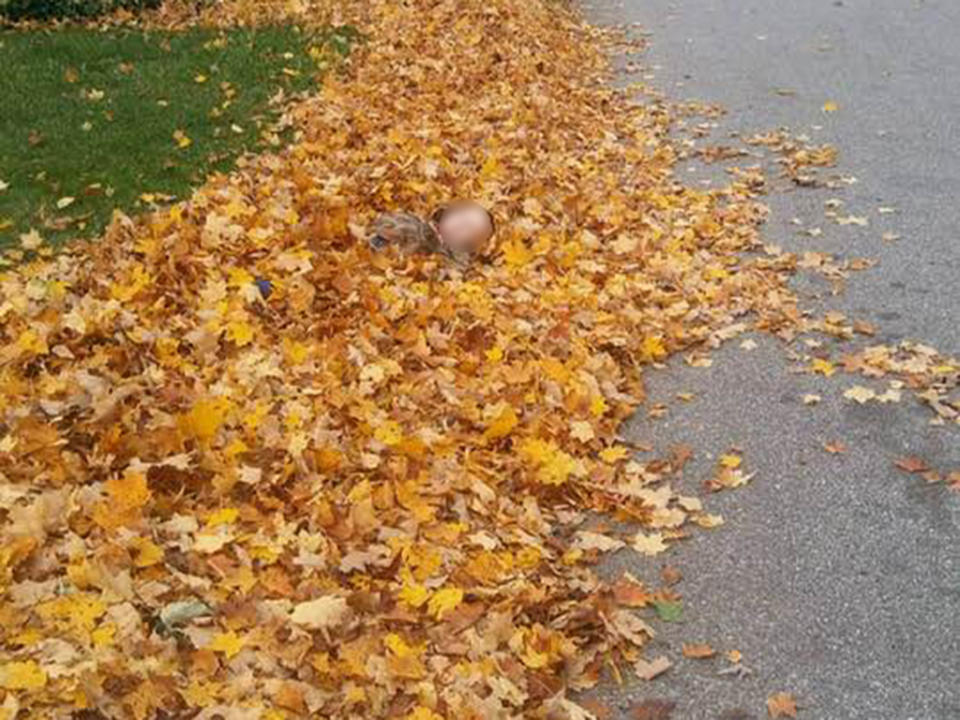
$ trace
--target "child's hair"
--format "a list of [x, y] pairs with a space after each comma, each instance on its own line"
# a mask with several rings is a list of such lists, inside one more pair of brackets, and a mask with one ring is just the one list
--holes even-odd
[[486, 214], [491, 228], [490, 238], [496, 233], [496, 225], [494, 217], [488, 208], [474, 201], [470, 200], [455, 200], [440, 206], [431, 214], [430, 219], [434, 225], [438, 225], [446, 213], [454, 210], [468, 208], [479, 208]]

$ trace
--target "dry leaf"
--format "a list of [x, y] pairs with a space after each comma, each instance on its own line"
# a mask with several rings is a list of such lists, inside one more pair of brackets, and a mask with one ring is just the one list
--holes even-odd
[[678, 583], [682, 580], [683, 576], [682, 572], [678, 569], [670, 565], [666, 565], [661, 569], [660, 576], [665, 585], [674, 585]]
[[647, 699], [631, 706], [629, 711], [630, 717], [634, 720], [670, 720], [673, 716], [673, 712], [676, 706], [675, 702], [671, 700], [659, 699]]
[[661, 533], [653, 533], [648, 535], [639, 531], [632, 540], [632, 547], [638, 552], [644, 555], [652, 556], [660, 553], [668, 548]]
[[708, 644], [690, 644], [684, 643], [682, 646], [682, 653], [684, 657], [696, 659], [706, 659], [714, 657], [716, 655], [716, 651]]
[[863, 404], [876, 397], [876, 393], [872, 389], [861, 386], [854, 386], [843, 393], [844, 397], [855, 401], [859, 404]]
[[623, 541], [598, 533], [587, 531], [578, 531], [575, 536], [574, 547], [584, 550], [597, 550], [601, 552], [609, 552], [618, 550], [626, 545]]
[[930, 468], [924, 460], [916, 456], [905, 456], [894, 461], [894, 465], [905, 472], [910, 473], [920, 473], [928, 471]]
[[345, 599], [337, 596], [328, 595], [296, 605], [290, 615], [291, 622], [312, 629], [330, 629], [342, 623], [349, 613], [349, 608]]
[[770, 718], [786, 717], [797, 718], [797, 707], [793, 695], [783, 692], [779, 692], [770, 696], [767, 700], [767, 707]]
[[673, 664], [664, 656], [660, 656], [650, 661], [640, 658], [633, 663], [638, 677], [645, 680], [652, 680], [670, 668]]

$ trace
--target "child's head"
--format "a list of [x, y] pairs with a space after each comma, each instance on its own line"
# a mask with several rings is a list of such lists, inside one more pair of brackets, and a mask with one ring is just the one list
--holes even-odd
[[455, 201], [437, 210], [432, 217], [441, 242], [452, 251], [474, 253], [480, 251], [495, 233], [495, 224], [491, 213], [481, 205], [473, 201]]

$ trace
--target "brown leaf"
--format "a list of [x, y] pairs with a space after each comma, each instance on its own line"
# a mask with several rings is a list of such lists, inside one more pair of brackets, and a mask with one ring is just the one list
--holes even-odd
[[690, 644], [684, 643], [682, 646], [682, 653], [685, 657], [695, 659], [706, 659], [714, 657], [716, 652], [710, 645], [705, 643], [701, 644]]
[[661, 579], [666, 585], [670, 586], [675, 585], [683, 579], [683, 573], [676, 567], [669, 565], [665, 565], [661, 568], [660, 575]]
[[613, 594], [615, 602], [626, 607], [645, 607], [652, 601], [653, 597], [644, 587], [642, 584], [629, 577], [621, 577], [612, 587]]
[[948, 488], [954, 491], [960, 492], [960, 471], [951, 471], [947, 476], [946, 480]]
[[825, 451], [832, 454], [838, 454], [845, 453], [848, 449], [847, 445], [840, 441], [834, 441], [830, 442], [826, 442], [822, 445]]
[[679, 472], [693, 456], [694, 452], [693, 448], [685, 444], [678, 444], [670, 447], [670, 464], [675, 472]]
[[592, 698], [578, 702], [584, 709], [593, 714], [596, 720], [610, 720], [613, 716], [613, 709], [607, 704], [598, 699]]
[[656, 677], [672, 667], [672, 663], [664, 656], [660, 656], [650, 661], [642, 659], [638, 659], [634, 664], [637, 676], [645, 680], [652, 680]]
[[770, 718], [786, 717], [797, 718], [797, 708], [795, 699], [793, 695], [785, 692], [779, 692], [770, 696], [767, 700], [768, 713]]
[[633, 720], [670, 720], [676, 707], [676, 702], [671, 700], [663, 699], [647, 699], [630, 707], [629, 713]]
[[480, 601], [473, 603], [462, 603], [449, 612], [445, 613], [443, 617], [444, 625], [448, 628], [450, 633], [455, 635], [458, 634], [478, 621], [484, 614], [487, 610], [486, 605]]
[[926, 462], [922, 459], [916, 456], [905, 456], [894, 461], [894, 465], [905, 472], [910, 473], [918, 473], [926, 471], [930, 469]]

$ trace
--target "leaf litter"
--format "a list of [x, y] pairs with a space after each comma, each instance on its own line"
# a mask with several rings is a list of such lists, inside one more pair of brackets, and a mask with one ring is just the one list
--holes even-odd
[[[690, 453], [643, 462], [616, 440], [618, 427], [644, 400], [643, 369], [682, 351], [691, 365], [708, 366], [707, 351], [749, 329], [790, 337], [813, 324], [802, 316], [785, 281], [805, 264], [841, 278], [852, 265], [765, 248], [760, 239], [762, 177], [740, 171], [723, 190], [699, 191], [677, 181], [669, 111], [609, 86], [610, 69], [602, 49], [623, 42], [545, 0], [495, 0], [439, 5], [378, 0], [346, 12], [336, 4], [299, 4], [300, 10], [358, 25], [368, 39], [341, 74], [329, 73], [317, 94], [288, 110], [295, 142], [284, 151], [244, 160], [236, 172], [211, 177], [190, 199], [135, 220], [118, 213], [101, 241], [31, 258], [0, 276], [0, 493], [4, 711], [96, 709], [109, 716], [338, 717], [593, 717], [565, 696], [623, 671], [651, 680], [670, 667], [669, 659], [642, 656], [654, 629], [640, 616], [682, 622], [681, 596], [669, 589], [649, 591], [633, 578], [605, 583], [592, 569], [604, 552], [662, 553], [691, 530], [723, 522], [670, 484]], [[364, 226], [385, 208], [422, 212], [451, 197], [476, 197], [492, 207], [499, 225], [496, 247], [464, 272], [429, 259], [372, 254], [363, 240]], [[773, 135], [751, 140], [783, 150], [785, 174], [800, 185], [816, 184], [810, 169], [832, 165], [836, 151]], [[751, 480], [731, 453], [705, 484], [711, 491], [737, 487]], [[917, 370], [906, 348], [862, 355], [862, 366]], [[942, 377], [912, 386], [944, 417], [954, 418]], [[631, 538], [587, 528], [598, 512], [640, 526]], [[922, 352], [929, 372], [956, 372], [953, 362]], [[238, 2], [226, 16], [243, 20], [255, 4]], [[186, 19], [168, 8], [157, 22], [182, 23]], [[790, 714], [789, 702], [779, 697], [770, 713]], [[707, 646], [687, 646], [694, 656], [707, 657]]]

